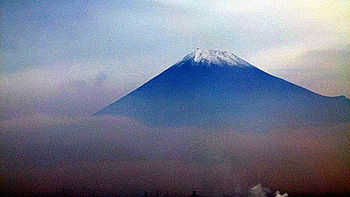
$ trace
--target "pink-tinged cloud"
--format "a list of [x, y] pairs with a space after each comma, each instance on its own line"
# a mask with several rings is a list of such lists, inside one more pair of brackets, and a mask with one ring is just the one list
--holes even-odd
[[1, 124], [2, 145], [4, 149], [1, 168], [4, 179], [4, 188], [10, 192], [54, 193], [65, 188], [70, 192], [85, 193], [89, 191], [120, 193], [138, 193], [159, 191], [165, 193], [167, 191], [184, 195], [189, 193], [193, 190], [209, 195], [221, 193], [234, 194], [243, 194], [259, 182], [268, 187], [273, 191], [280, 190], [288, 193], [305, 192], [340, 192], [349, 191], [348, 154], [348, 125], [340, 125], [327, 128], [310, 128], [306, 130], [298, 130], [288, 129], [263, 133], [246, 133], [229, 130], [223, 131], [204, 131], [192, 128], [151, 128], [129, 118], [107, 116], [95, 118], [82, 118], [36, 116], [23, 119], [7, 120]]

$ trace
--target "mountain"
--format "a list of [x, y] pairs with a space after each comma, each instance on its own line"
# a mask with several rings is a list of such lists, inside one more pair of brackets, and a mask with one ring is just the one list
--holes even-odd
[[186, 56], [180, 61], [127, 95], [97, 112], [93, 115], [119, 115], [131, 117], [151, 126], [192, 126], [206, 128], [231, 128], [243, 131], [249, 130], [254, 131], [263, 131], [278, 127], [293, 127], [335, 124], [341, 122], [350, 122], [350, 100], [343, 96], [335, 97], [328, 97], [320, 95], [284, 80], [273, 76], [259, 69], [240, 58], [226, 51], [208, 50], [198, 49]]

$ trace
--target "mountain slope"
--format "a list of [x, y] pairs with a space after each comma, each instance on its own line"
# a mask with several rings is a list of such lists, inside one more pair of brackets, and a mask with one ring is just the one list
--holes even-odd
[[229, 127], [239, 130], [265, 130], [281, 126], [298, 126], [328, 124], [349, 121], [350, 107], [350, 100], [343, 97], [327, 97], [317, 94], [279, 78], [270, 75], [232, 54], [224, 51], [204, 50], [199, 49], [188, 55], [182, 60], [160, 74], [132, 92], [98, 112], [94, 115], [122, 115], [131, 117], [153, 126], [195, 126], [215, 128]]

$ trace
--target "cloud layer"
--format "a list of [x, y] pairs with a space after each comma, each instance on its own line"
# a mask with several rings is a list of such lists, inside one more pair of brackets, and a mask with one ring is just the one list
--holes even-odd
[[2, 121], [1, 126], [2, 151], [3, 159], [1, 165], [2, 174], [6, 191], [15, 192], [27, 192], [31, 193], [46, 192], [51, 193], [61, 191], [64, 186], [71, 192], [86, 192], [95, 189], [101, 192], [128, 193], [138, 193], [158, 191], [185, 194], [194, 190], [203, 194], [214, 193], [240, 194], [244, 193], [255, 184], [261, 183], [274, 191], [281, 190], [289, 193], [302, 192], [341, 192], [348, 191], [349, 176], [346, 169], [349, 164], [347, 157], [348, 153], [348, 126], [344, 125], [328, 128], [310, 128], [303, 130], [287, 130], [271, 131], [267, 133], [243, 133], [229, 130], [205, 132], [197, 129], [189, 128], [150, 128], [130, 119], [123, 117], [80, 118], [60, 117], [50, 117], [42, 115], [37, 115], [24, 118]]

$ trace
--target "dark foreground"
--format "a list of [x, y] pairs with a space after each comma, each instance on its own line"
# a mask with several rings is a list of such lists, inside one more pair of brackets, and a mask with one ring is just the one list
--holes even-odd
[[[192, 192], [188, 192], [187, 194], [174, 192], [157, 192], [159, 191], [140, 193], [140, 192], [132, 194], [130, 193], [126, 194], [110, 193], [102, 191], [88, 191], [76, 193], [77, 192], [67, 192], [63, 190], [62, 191], [54, 193], [31, 194], [27, 192], [19, 192], [8, 194], [10, 193], [4, 192], [0, 193], [0, 197], [59, 197], [186, 197], [244, 197], [263, 197], [259, 196], [252, 195], [248, 193], [244, 194], [219, 194], [197, 193], [193, 196]], [[350, 193], [331, 193], [315, 194], [289, 193], [287, 197], [349, 197]], [[276, 197], [276, 195], [272, 193], [269, 193], [264, 196], [269, 197]]]

